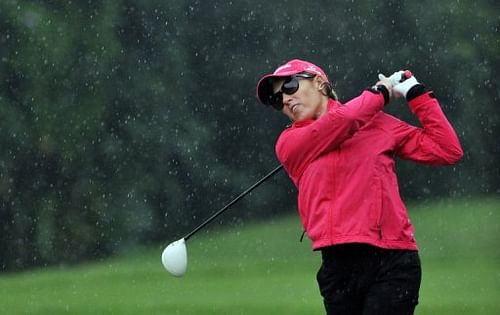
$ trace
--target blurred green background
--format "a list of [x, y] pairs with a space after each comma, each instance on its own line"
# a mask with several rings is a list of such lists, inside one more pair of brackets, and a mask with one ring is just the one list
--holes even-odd
[[[185, 314], [191, 315], [198, 314], [325, 314], [315, 279], [315, 274], [320, 264], [320, 254], [311, 252], [309, 242], [298, 243], [301, 229], [298, 217], [287, 215], [260, 222], [230, 228], [207, 231], [188, 241], [188, 270], [183, 278], [174, 278], [162, 269], [160, 260], [161, 246], [138, 249], [114, 258], [72, 267], [53, 267], [0, 277], [1, 314]], [[410, 214], [417, 230], [423, 268], [423, 280], [416, 315], [500, 314], [500, 272], [500, 253], [497, 248], [500, 241], [500, 203], [498, 199], [482, 198], [469, 200], [444, 200], [413, 205]]]
[[[437, 95], [448, 118], [457, 130], [465, 151], [464, 160], [452, 167], [436, 168], [397, 161], [402, 197], [416, 208], [441, 201], [463, 207], [459, 216], [438, 206], [421, 217], [435, 224], [421, 232], [422, 255], [430, 243], [428, 273], [424, 264], [424, 284], [434, 297], [447, 289], [441, 286], [476, 261], [464, 262], [466, 254], [481, 259], [498, 252], [498, 219], [500, 192], [500, 130], [498, 70], [500, 66], [500, 8], [497, 1], [326, 1], [171, 1], [121, 0], [103, 1], [7, 0], [0, 2], [0, 218], [0, 283], [26, 290], [23, 285], [32, 283], [33, 312], [64, 306], [70, 298], [100, 304], [124, 304], [123, 310], [102, 312], [124, 314], [131, 294], [145, 294], [132, 289], [141, 272], [154, 282], [150, 301], [136, 302], [143, 307], [151, 304], [151, 313], [166, 306], [155, 299], [172, 293], [162, 286], [177, 279], [166, 279], [156, 260], [161, 247], [182, 236], [275, 166], [274, 141], [288, 122], [285, 117], [258, 104], [254, 96], [256, 80], [290, 58], [308, 59], [325, 69], [343, 102], [348, 100], [376, 81], [379, 74], [408, 68]], [[206, 237], [215, 239], [209, 246], [221, 246], [235, 234], [224, 234], [224, 243], [217, 239], [218, 228], [242, 228], [251, 222], [265, 222], [258, 239], [272, 242], [264, 226], [295, 213], [296, 192], [285, 174], [280, 174], [211, 225]], [[285, 279], [297, 267], [297, 283], [284, 288], [267, 282], [266, 276], [249, 288], [272, 288], [267, 302], [248, 301], [249, 307], [264, 312], [282, 310], [281, 291], [296, 308], [318, 306], [314, 280], [315, 265], [307, 244], [293, 244], [290, 251], [296, 253], [304, 246], [305, 265], [290, 266], [289, 259], [272, 272]], [[206, 309], [203, 299], [213, 300], [213, 314], [238, 298], [233, 295], [209, 294], [195, 278], [203, 277], [205, 260], [198, 255], [200, 270], [185, 282], [198, 288], [193, 294], [176, 288], [191, 300], [200, 298], [200, 310]], [[482, 282], [487, 290], [484, 307], [491, 311], [491, 279], [498, 281], [497, 255], [488, 261], [483, 277], [462, 279], [470, 295], [479, 295]], [[438, 250], [450, 240], [446, 231], [460, 231], [466, 240], [484, 240], [452, 250]], [[229, 260], [233, 268], [258, 258], [260, 242]], [[418, 124], [403, 102], [394, 102], [386, 110], [407, 121]], [[241, 275], [241, 281], [253, 281], [254, 275], [272, 268], [273, 262], [265, 259], [260, 267], [247, 267], [253, 272]], [[480, 228], [464, 228], [470, 220], [491, 226], [485, 239]], [[232, 248], [241, 249], [251, 236], [238, 235]], [[106, 295], [91, 281], [106, 278]], [[89, 286], [81, 288], [74, 283], [74, 274]], [[102, 301], [88, 300], [91, 291], [97, 292]], [[204, 245], [194, 240], [193, 251], [203, 251]], [[219, 279], [225, 287], [230, 278], [221, 273]], [[114, 257], [126, 257], [117, 262], [121, 269], [114, 269]], [[285, 230], [291, 221], [276, 224]], [[433, 305], [422, 302], [421, 311]], [[75, 291], [74, 297], [58, 297]], [[13, 296], [10, 303], [31, 304], [22, 303]], [[450, 275], [444, 269], [457, 267]], [[167, 310], [182, 309], [175, 304]], [[207, 277], [215, 277], [213, 269]]]

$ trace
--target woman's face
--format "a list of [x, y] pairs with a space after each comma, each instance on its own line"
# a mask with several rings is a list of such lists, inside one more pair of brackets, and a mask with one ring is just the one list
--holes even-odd
[[[290, 95], [282, 92], [283, 104], [282, 113], [289, 117], [292, 121], [300, 121], [310, 119], [317, 119], [326, 112], [328, 97], [321, 92], [321, 89], [324, 83], [323, 79], [318, 76], [311, 78], [299, 78], [299, 87], [297, 91]], [[273, 91], [276, 93], [280, 91], [285, 79], [281, 79], [273, 82]]]

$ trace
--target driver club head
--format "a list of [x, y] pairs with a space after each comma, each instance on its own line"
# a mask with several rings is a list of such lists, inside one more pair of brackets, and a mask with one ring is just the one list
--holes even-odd
[[178, 277], [182, 277], [185, 273], [187, 268], [187, 252], [186, 243], [184, 238], [183, 238], [171, 243], [163, 250], [162, 257], [162, 263], [165, 268], [168, 272], [174, 276]]

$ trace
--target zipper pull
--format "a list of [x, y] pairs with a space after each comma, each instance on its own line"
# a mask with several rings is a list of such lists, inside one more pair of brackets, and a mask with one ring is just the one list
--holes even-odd
[[306, 230], [304, 230], [299, 240], [299, 242], [302, 242], [305, 234], [306, 232]]

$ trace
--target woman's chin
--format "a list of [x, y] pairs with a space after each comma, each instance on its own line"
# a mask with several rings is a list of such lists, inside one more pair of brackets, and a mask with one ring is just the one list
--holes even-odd
[[299, 111], [293, 114], [294, 121], [301, 121], [306, 120], [313, 119], [313, 115], [308, 114], [307, 112]]

